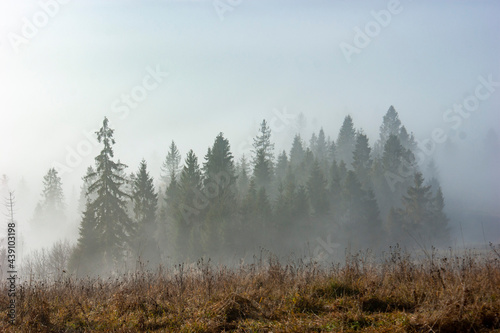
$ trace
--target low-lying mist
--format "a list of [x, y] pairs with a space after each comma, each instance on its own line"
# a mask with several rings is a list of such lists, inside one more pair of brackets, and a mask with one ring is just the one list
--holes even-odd
[[[101, 151], [78, 185], [68, 191], [58, 168], [50, 168], [37, 185], [20, 178], [17, 184], [7, 175], [3, 175], [1, 193], [6, 200], [12, 192], [14, 199], [13, 215], [18, 227], [17, 255], [23, 272], [40, 276], [60, 276], [61, 272], [81, 276], [132, 271], [138, 268], [156, 269], [160, 265], [174, 265], [181, 262], [193, 263], [201, 258], [230, 266], [250, 262], [263, 253], [287, 260], [308, 260], [319, 263], [341, 262], [346, 254], [369, 250], [376, 257], [396, 245], [417, 253], [428, 253], [432, 247], [468, 247], [485, 248], [500, 241], [499, 181], [500, 145], [495, 128], [448, 133], [445, 141], [425, 140], [400, 121], [398, 112], [391, 106], [381, 121], [378, 138], [369, 138], [351, 116], [346, 116], [338, 133], [327, 133], [321, 128], [305, 137], [304, 114], [297, 118], [294, 127], [297, 131], [286, 150], [275, 149], [272, 128], [267, 120], [262, 120], [248, 155], [233, 156], [233, 148], [223, 133], [219, 133], [204, 155], [198, 157], [193, 150], [181, 155], [176, 142], [172, 141], [161, 166], [161, 174], [153, 177], [149, 170], [157, 168], [143, 159], [136, 170], [131, 170], [113, 149], [121, 143], [114, 140], [115, 130], [106, 117], [96, 135]], [[6, 237], [2, 236], [3, 256], [6, 250]]]

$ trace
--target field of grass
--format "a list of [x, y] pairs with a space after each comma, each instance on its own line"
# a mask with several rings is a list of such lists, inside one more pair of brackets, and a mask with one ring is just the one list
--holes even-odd
[[139, 331], [162, 332], [351, 332], [472, 332], [500, 331], [500, 258], [498, 248], [492, 247], [488, 253], [464, 252], [460, 255], [431, 253], [423, 259], [414, 259], [398, 248], [394, 248], [381, 259], [374, 260], [362, 254], [347, 257], [345, 263], [322, 266], [307, 262], [281, 263], [272, 257], [235, 268], [215, 266], [202, 261], [190, 266], [181, 265], [152, 272], [140, 271], [130, 275], [111, 278], [63, 279], [53, 282], [24, 282], [17, 286], [17, 321], [15, 327], [7, 322], [8, 305], [7, 286], [3, 284], [0, 299], [1, 314], [0, 332], [135, 332]]

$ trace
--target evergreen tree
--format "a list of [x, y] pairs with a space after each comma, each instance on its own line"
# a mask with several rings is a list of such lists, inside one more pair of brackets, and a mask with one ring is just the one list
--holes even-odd
[[166, 157], [161, 167], [161, 180], [158, 189], [158, 225], [159, 229], [158, 240], [162, 249], [166, 252], [170, 232], [169, 231], [170, 223], [172, 219], [172, 210], [176, 203], [176, 196], [178, 181], [178, 176], [180, 168], [181, 155], [174, 141], [172, 140]]
[[411, 185], [412, 180], [412, 176], [416, 171], [413, 154], [404, 148], [396, 135], [391, 135], [385, 144], [384, 148], [384, 152], [382, 156], [380, 174], [375, 176], [379, 178], [374, 182], [381, 187], [375, 187], [378, 198], [383, 198], [381, 204], [382, 210], [386, 215], [390, 208], [399, 204], [399, 199], [407, 187]]
[[341, 182], [345, 182], [344, 181], [347, 175], [347, 169], [346, 164], [344, 161], [340, 161], [339, 165], [338, 166], [338, 175]]
[[80, 277], [92, 275], [97, 275], [104, 272], [100, 267], [103, 259], [104, 245], [101, 241], [98, 229], [98, 220], [96, 216], [96, 211], [90, 207], [90, 202], [87, 202], [83, 214], [82, 220], [79, 229], [79, 237], [76, 247], [72, 253], [71, 253], [68, 265], [70, 270], [76, 273]]
[[207, 199], [202, 193], [202, 176], [197, 157], [191, 149], [186, 157], [184, 166], [180, 176], [179, 189], [179, 204], [175, 215], [175, 219], [177, 234], [176, 238], [178, 255], [182, 253], [196, 255], [201, 255], [202, 250], [201, 245], [201, 232], [200, 228], [205, 208], [208, 203]]
[[348, 171], [343, 187], [342, 197], [343, 201], [343, 222], [349, 233], [351, 244], [355, 249], [360, 248], [369, 248], [373, 246], [377, 243], [378, 239], [376, 238], [377, 232], [381, 230], [381, 222], [378, 207], [374, 193], [370, 190], [364, 190], [356, 175], [353, 171]]
[[312, 169], [307, 185], [308, 193], [309, 200], [313, 215], [317, 216], [321, 216], [326, 214], [329, 207], [327, 191], [327, 184], [322, 171], [317, 160], [315, 160]]
[[398, 114], [392, 104], [384, 116], [382, 124], [380, 127], [379, 139], [375, 145], [375, 149], [374, 152], [376, 157], [380, 157], [384, 151], [384, 147], [387, 141], [391, 135], [398, 136], [400, 132], [401, 122]]
[[[100, 130], [96, 132], [99, 143], [103, 143], [103, 148], [99, 155], [95, 158], [96, 164], [96, 169], [95, 173], [87, 175], [88, 179], [95, 178], [95, 180], [90, 186], [88, 190], [89, 196], [95, 193], [95, 199], [89, 201], [82, 222], [82, 229], [84, 222], [88, 224], [90, 228], [94, 227], [96, 229], [84, 233], [80, 233], [79, 243], [85, 244], [95, 242], [95, 239], [87, 239], [88, 235], [97, 235], [103, 257], [107, 265], [117, 264], [123, 258], [129, 235], [133, 232], [131, 221], [126, 212], [126, 200], [129, 196], [121, 190], [125, 182], [124, 177], [120, 175], [126, 165], [112, 161], [114, 156], [112, 145], [116, 143], [113, 137], [113, 129], [108, 127], [108, 119], [104, 118], [103, 124]], [[82, 260], [90, 260], [85, 255]], [[94, 262], [95, 265], [100, 262]]]
[[417, 227], [426, 225], [430, 218], [431, 191], [429, 186], [424, 186], [424, 179], [421, 173], [416, 173], [414, 177], [414, 186], [408, 188], [407, 195], [403, 196], [403, 207], [406, 224], [410, 229], [417, 229]]
[[248, 190], [250, 182], [249, 175], [249, 167], [245, 156], [244, 154], [241, 158], [239, 165], [237, 169], [238, 170], [237, 175], [237, 187], [238, 193], [241, 198], [245, 196]]
[[432, 197], [431, 186], [424, 186], [424, 179], [421, 173], [417, 172], [414, 176], [414, 185], [408, 188], [407, 193], [403, 198], [403, 208], [398, 211], [403, 222], [403, 228], [409, 237], [419, 243], [419, 245], [444, 241], [447, 239], [447, 218], [443, 212], [444, 204], [444, 200], [441, 189], [439, 188], [435, 197]]
[[254, 175], [257, 188], [263, 186], [268, 189], [273, 175], [273, 157], [274, 144], [271, 143], [270, 139], [271, 135], [271, 131], [265, 120], [263, 120], [260, 128], [259, 133], [256, 138], [254, 138], [253, 148], [254, 156], [253, 160], [254, 168]]
[[343, 223], [352, 226], [358, 224], [362, 218], [362, 200], [364, 193], [361, 184], [353, 171], [349, 170], [345, 179], [342, 190], [343, 208], [344, 213], [343, 216]]
[[278, 157], [276, 165], [276, 177], [278, 184], [282, 183], [283, 182], [287, 172], [288, 168], [288, 158], [286, 153], [284, 149], [281, 154]]
[[229, 236], [236, 226], [230, 224], [235, 221], [234, 216], [236, 212], [234, 208], [236, 204], [235, 195], [235, 174], [233, 156], [230, 150], [230, 145], [221, 132], [216, 138], [211, 150], [210, 147], [205, 157], [205, 162], [203, 167], [204, 177], [203, 185], [205, 194], [209, 200], [206, 217], [204, 233], [204, 242], [206, 251], [215, 255], [221, 251], [224, 246], [231, 247], [234, 240]]
[[297, 188], [296, 193], [293, 204], [291, 213], [295, 221], [299, 222], [299, 224], [305, 224], [307, 216], [311, 213], [310, 212], [308, 201], [309, 202], [307, 194], [307, 190], [305, 186], [299, 185]]
[[283, 233], [286, 229], [287, 223], [290, 219], [289, 212], [286, 195], [286, 185], [283, 184], [287, 181], [285, 179], [282, 183], [281, 181], [278, 188], [278, 195], [275, 201], [273, 206], [273, 210], [277, 233], [283, 235]]
[[324, 175], [328, 174], [329, 168], [330, 159], [329, 148], [329, 144], [325, 136], [323, 129], [321, 128], [318, 135], [315, 147], [311, 149], [315, 157], [318, 161], [321, 169]]
[[309, 143], [309, 149], [315, 154], [317, 149], [318, 139], [318, 138], [314, 132], [311, 136]]
[[174, 141], [172, 139], [165, 161], [164, 161], [161, 169], [163, 174], [162, 175], [162, 179], [164, 186], [168, 186], [174, 179], [176, 180], [179, 173], [180, 167], [179, 167], [181, 159], [181, 155]]
[[355, 149], [353, 153], [353, 161], [352, 165], [355, 172], [357, 176], [364, 188], [368, 188], [371, 187], [370, 182], [370, 172], [372, 161], [370, 156], [371, 150], [369, 146], [368, 139], [366, 135], [362, 133], [358, 133], [357, 136]]
[[322, 161], [327, 160], [328, 156], [327, 151], [328, 153], [328, 147], [325, 135], [325, 134], [322, 127], [319, 132], [317, 141], [315, 149], [313, 152], [316, 158], [320, 161]]
[[173, 250], [176, 254], [180, 255], [182, 253], [182, 249], [178, 245], [182, 238], [177, 234], [174, 235], [177, 213], [182, 202], [179, 196], [179, 185], [176, 177], [172, 178], [172, 179], [162, 195], [163, 199], [163, 203], [161, 205], [158, 222], [158, 242], [162, 251], [164, 256], [168, 255], [169, 250]]
[[295, 212], [296, 206], [297, 189], [296, 187], [294, 174], [290, 165], [289, 165], [285, 176], [281, 186], [279, 188], [279, 193], [274, 206], [274, 213], [277, 233], [283, 237], [277, 237], [283, 247], [285, 242], [289, 238], [295, 226], [295, 222], [298, 217], [293, 215]]
[[55, 215], [60, 217], [64, 217], [65, 204], [64, 201], [64, 196], [62, 188], [62, 182], [55, 168], [50, 168], [44, 178], [43, 183], [44, 187], [42, 195], [42, 202], [41, 204], [42, 208], [48, 215], [53, 216]]
[[328, 141], [327, 147], [327, 151], [328, 161], [331, 163], [336, 160], [336, 145], [334, 141], [329, 138]]
[[[82, 213], [85, 211], [87, 202], [89, 201], [88, 189], [90, 186], [95, 180], [89, 175], [95, 175], [95, 171], [92, 166], [89, 166], [86, 171], [86, 172], [85, 176], [81, 179], [83, 179], [83, 184], [80, 190], [80, 194], [78, 204], [78, 211]], [[94, 199], [96, 198], [92, 198], [90, 199]]]
[[385, 171], [389, 171], [397, 175], [399, 167], [401, 166], [405, 151], [400, 142], [398, 137], [395, 135], [390, 135], [384, 146], [384, 150], [382, 158], [383, 167]]
[[293, 168], [297, 168], [303, 163], [305, 156], [305, 152], [302, 141], [301, 137], [297, 134], [294, 138], [290, 152], [290, 164]]
[[336, 161], [334, 160], [330, 168], [329, 190], [331, 211], [333, 212], [334, 220], [338, 222], [340, 209], [341, 200], [342, 182], [338, 165]]
[[272, 215], [272, 210], [270, 202], [264, 187], [261, 187], [257, 192], [255, 209], [256, 219], [256, 232], [258, 243], [265, 247], [270, 247], [268, 246], [273, 245], [269, 242], [273, 239], [269, 236], [271, 236], [273, 231], [273, 226], [271, 225], [273, 216]]
[[402, 146], [407, 150], [413, 153], [416, 151], [417, 145], [415, 141], [413, 133], [409, 134], [408, 133], [405, 127], [406, 126], [401, 126], [399, 134], [399, 138]]
[[154, 187], [152, 178], [147, 171], [147, 165], [144, 159], [142, 160], [138, 171], [133, 180], [132, 195], [134, 218], [135, 230], [133, 242], [133, 248], [137, 258], [139, 258], [144, 262], [149, 262], [152, 266], [160, 263], [159, 250], [155, 237], [156, 229], [156, 215], [158, 200]]
[[383, 229], [381, 217], [379, 208], [374, 191], [370, 188], [365, 190], [365, 195], [363, 199], [364, 213], [364, 219], [363, 232], [361, 235], [364, 239], [365, 242], [364, 245], [367, 248], [373, 248], [378, 245], [382, 244], [382, 235], [384, 231]]
[[338, 159], [344, 161], [349, 167], [352, 163], [352, 155], [355, 148], [356, 139], [356, 135], [352, 119], [350, 116], [346, 116], [343, 123], [342, 127], [340, 129], [337, 141], [336, 142], [336, 155]]
[[248, 190], [244, 198], [240, 207], [241, 225], [241, 237], [240, 241], [241, 245], [241, 249], [240, 250], [252, 248], [255, 244], [256, 239], [258, 230], [257, 229], [256, 214], [257, 196], [257, 192], [255, 183], [254, 179], [251, 179]]
[[52, 235], [63, 227], [66, 221], [64, 196], [62, 188], [62, 182], [55, 168], [51, 168], [44, 177], [43, 184], [42, 198], [36, 207], [33, 219], [34, 228], [38, 232], [42, 232], [44, 238], [50, 237]]

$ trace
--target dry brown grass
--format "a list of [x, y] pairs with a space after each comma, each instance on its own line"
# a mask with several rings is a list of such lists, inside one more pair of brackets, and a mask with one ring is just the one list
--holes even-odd
[[434, 252], [425, 259], [413, 260], [396, 247], [384, 259], [376, 262], [360, 255], [349, 257], [343, 265], [325, 267], [305, 262], [282, 264], [273, 257], [266, 261], [231, 269], [202, 262], [190, 267], [179, 265], [174, 268], [155, 272], [141, 272], [117, 278], [76, 280], [68, 278], [47, 284], [26, 282], [18, 287], [17, 310], [17, 323], [13, 327], [8, 322], [7, 316], [8, 300], [5, 285], [0, 296], [1, 315], [0, 330], [7, 332], [79, 332], [102, 331], [129, 332], [145, 331], [200, 332], [324, 332], [328, 331], [399, 332], [482, 332], [500, 329], [500, 257], [493, 247], [490, 253], [475, 254], [471, 251], [460, 255], [439, 256]]

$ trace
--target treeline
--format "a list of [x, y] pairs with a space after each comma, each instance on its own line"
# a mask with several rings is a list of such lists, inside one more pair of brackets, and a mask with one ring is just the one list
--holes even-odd
[[[443, 211], [444, 200], [433, 163], [429, 167], [425, 179], [415, 160], [417, 146], [413, 136], [401, 123], [395, 109], [391, 106], [382, 120], [379, 138], [372, 148], [367, 137], [361, 129], [355, 129], [352, 118], [346, 116], [335, 141], [325, 135], [323, 128], [306, 143], [297, 133], [289, 151], [275, 152], [270, 128], [264, 119], [254, 140], [252, 155], [235, 160], [228, 140], [220, 132], [201, 162], [191, 149], [183, 160], [174, 142], [170, 146], [162, 170], [161, 184], [156, 189], [144, 159], [137, 171], [129, 175], [125, 173], [126, 166], [113, 156], [113, 132], [106, 117], [96, 135], [103, 148], [83, 178], [82, 213], [78, 243], [70, 259], [70, 268], [83, 275], [95, 272], [97, 267], [116, 268], [124, 262], [140, 260], [152, 266], [171, 258], [177, 261], [192, 261], [204, 256], [216, 259], [245, 257], [262, 247], [278, 254], [288, 254], [302, 250], [307, 242], [314, 248], [319, 237], [330, 235], [338, 246], [355, 250], [363, 248], [381, 249], [393, 243], [442, 244], [448, 240], [448, 220]], [[44, 179], [44, 199], [37, 209], [37, 214], [63, 214], [61, 180], [52, 168]]]

